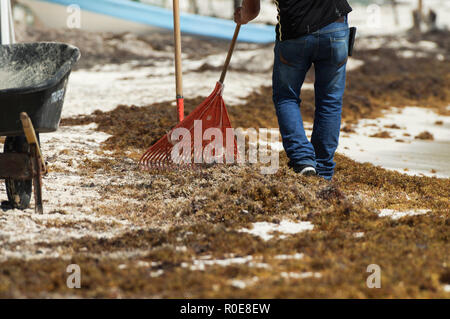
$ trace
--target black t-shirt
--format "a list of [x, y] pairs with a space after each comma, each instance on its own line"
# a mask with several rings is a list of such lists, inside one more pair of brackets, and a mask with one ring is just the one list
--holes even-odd
[[352, 9], [346, 0], [275, 0], [279, 13], [278, 20], [279, 22], [276, 28], [277, 35], [277, 39], [281, 41], [289, 39], [297, 38], [303, 35], [314, 32], [337, 20], [340, 17], [347, 15]]

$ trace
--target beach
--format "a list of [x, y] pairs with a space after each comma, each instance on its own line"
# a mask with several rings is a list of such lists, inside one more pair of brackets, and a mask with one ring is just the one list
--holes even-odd
[[[137, 163], [144, 151], [177, 124], [172, 35], [166, 31], [147, 35], [98, 33], [81, 30], [58, 30], [40, 26], [17, 26], [18, 41], [62, 41], [80, 47], [82, 57], [70, 77], [60, 127], [57, 132], [41, 135], [42, 150], [49, 167], [49, 174], [43, 178], [44, 215], [36, 215], [33, 209], [19, 210], [1, 209], [0, 218], [0, 297], [69, 298], [448, 298], [450, 281], [449, 257], [450, 135], [450, 32], [443, 30], [426, 32], [418, 38], [408, 32], [411, 1], [403, 1], [399, 7], [400, 25], [395, 27], [392, 7], [382, 6], [382, 28], [370, 28], [363, 17], [369, 7], [356, 3], [349, 21], [360, 29], [354, 55], [348, 62], [347, 90], [344, 99], [340, 145], [338, 149], [336, 175], [332, 183], [319, 178], [298, 176], [287, 165], [287, 159], [279, 141], [271, 149], [280, 151], [280, 167], [274, 175], [261, 174], [261, 164], [218, 165], [197, 170], [142, 172]], [[233, 127], [279, 130], [272, 99], [273, 44], [238, 43], [226, 81], [223, 95]], [[186, 115], [210, 94], [219, 78], [229, 45], [227, 41], [184, 35], [182, 45]], [[314, 74], [311, 70], [302, 89], [301, 109], [307, 133], [311, 134], [314, 112]], [[68, 264], [79, 264], [83, 272], [82, 289], [67, 289], [65, 278]], [[380, 264], [384, 275], [382, 289], [368, 289], [365, 284], [369, 264]], [[447, 1], [430, 1], [430, 6], [439, 9], [440, 27], [447, 22], [450, 11]], [[274, 23], [273, 5], [265, 2], [263, 13], [257, 22]], [[0, 200], [7, 201], [4, 183], [0, 187]], [[215, 10], [226, 14], [217, 2]]]

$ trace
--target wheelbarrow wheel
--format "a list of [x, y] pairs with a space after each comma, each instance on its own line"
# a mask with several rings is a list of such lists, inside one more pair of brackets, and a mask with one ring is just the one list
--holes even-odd
[[[21, 209], [25, 209], [29, 207], [32, 194], [32, 180], [22, 180], [6, 179], [5, 181], [9, 205], [14, 208]], [[26, 140], [25, 136], [16, 136], [12, 137], [7, 137], [5, 141], [4, 148], [4, 153], [26, 153], [30, 152], [30, 147]]]

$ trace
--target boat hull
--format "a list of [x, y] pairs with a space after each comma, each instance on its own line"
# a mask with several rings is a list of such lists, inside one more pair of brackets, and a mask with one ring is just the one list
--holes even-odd
[[[147, 34], [151, 32], [160, 31], [164, 29], [148, 25], [118, 18], [85, 10], [81, 10], [80, 23], [81, 29], [92, 32], [105, 32], [120, 33], [129, 32], [137, 34]], [[43, 1], [27, 0], [20, 0], [20, 2], [28, 6], [39, 20], [47, 26], [51, 28], [69, 28], [68, 19], [71, 13], [68, 12], [67, 7], [62, 5]]]
[[[137, 2], [121, 0], [19, 0], [24, 4], [30, 7], [39, 19], [49, 27], [58, 28], [67, 28], [69, 18], [72, 13], [68, 11], [69, 6], [78, 5], [81, 10], [81, 29], [88, 31], [121, 33], [130, 32], [141, 34], [164, 30], [173, 30], [173, 20], [172, 11], [162, 8]], [[235, 25], [234, 21], [198, 15], [182, 13], [180, 19], [182, 32], [188, 34], [231, 40], [234, 33]], [[238, 40], [244, 42], [267, 43], [275, 41], [275, 28], [271, 26], [254, 24], [250, 24], [242, 27]]]

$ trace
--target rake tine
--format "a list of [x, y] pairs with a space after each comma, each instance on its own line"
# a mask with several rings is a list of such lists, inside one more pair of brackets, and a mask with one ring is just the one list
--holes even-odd
[[[213, 93], [188, 116], [182, 122], [177, 125], [144, 153], [140, 161], [141, 167], [147, 171], [156, 170], [160, 171], [177, 169], [182, 170], [188, 169], [203, 170], [203, 166], [195, 161], [197, 158], [200, 162], [205, 161], [210, 162], [210, 156], [204, 156], [204, 148], [214, 141], [204, 141], [196, 147], [194, 139], [190, 142], [191, 150], [190, 155], [179, 154], [179, 162], [175, 163], [172, 158], [171, 153], [176, 143], [182, 141], [172, 141], [171, 136], [174, 129], [179, 128], [187, 128], [191, 137], [195, 137], [195, 121], [198, 120], [202, 122], [202, 138], [205, 131], [210, 128], [217, 128], [223, 133], [223, 139], [221, 147], [225, 150], [227, 141], [226, 134], [227, 128], [231, 127], [225, 104], [221, 96], [221, 92], [224, 87], [218, 82]], [[236, 157], [237, 144], [234, 144], [233, 149]], [[223, 151], [223, 158], [227, 154]], [[212, 154], [213, 158], [216, 153]]]
[[155, 149], [152, 153], [150, 157], [148, 159], [149, 162], [153, 162], [157, 163], [163, 151], [159, 148], [155, 148]]
[[145, 152], [143, 156], [141, 157], [140, 161], [141, 165], [145, 166], [143, 167], [148, 167], [149, 162], [149, 158], [150, 158], [153, 151], [153, 147], [151, 148]]
[[148, 152], [147, 152], [143, 160], [143, 164], [147, 167], [150, 168], [149, 165], [150, 162], [151, 164], [151, 159], [154, 155], [155, 154], [153, 149], [152, 149]]
[[159, 168], [161, 165], [160, 160], [159, 160], [161, 156], [161, 154], [160, 153], [156, 153], [151, 159], [150, 161], [153, 163], [154, 163], [155, 166]]
[[168, 148], [166, 148], [166, 150], [163, 154], [162, 152], [158, 158], [158, 161], [160, 164], [162, 168], [166, 168], [166, 165], [170, 163], [171, 160], [169, 155], [170, 149]]

